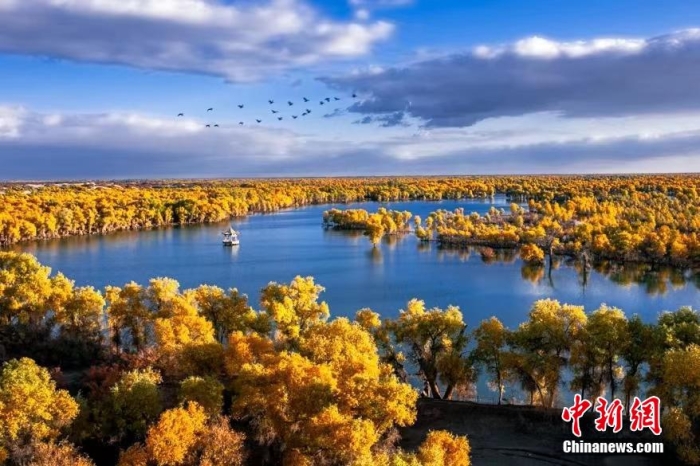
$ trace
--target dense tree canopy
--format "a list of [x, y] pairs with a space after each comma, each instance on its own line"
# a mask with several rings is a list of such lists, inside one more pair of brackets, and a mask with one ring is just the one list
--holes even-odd
[[395, 377], [390, 367], [381, 363], [373, 337], [358, 324], [352, 323], [345, 319], [337, 319], [329, 323], [318, 321], [302, 328], [293, 341], [281, 342], [265, 335], [237, 332], [232, 334], [228, 346], [226, 363], [229, 374], [234, 380], [236, 396], [233, 408], [237, 416], [254, 417], [258, 438], [285, 446], [283, 456], [285, 462], [313, 460], [313, 464], [353, 464], [371, 459], [372, 448], [391, 427], [411, 424], [415, 419], [415, 403], [417, 395], [412, 388]]
[[[8, 184], [0, 193], [0, 245], [36, 238], [52, 238], [73, 235], [96, 234], [180, 224], [224, 221], [229, 217], [311, 204], [365, 201], [431, 200], [488, 197], [502, 192], [513, 202], [507, 212], [495, 209], [483, 216], [462, 212], [435, 211], [422, 222], [414, 222], [416, 232], [421, 239], [436, 239], [445, 244], [470, 244], [500, 246], [535, 244], [546, 252], [575, 255], [587, 252], [601, 259], [692, 265], [700, 262], [700, 177], [693, 175], [639, 175], [635, 176], [520, 176], [472, 177], [356, 178], [328, 179], [149, 182], [50, 184], [44, 185]], [[364, 229], [375, 244], [383, 235], [408, 230], [411, 213], [381, 210], [373, 215], [359, 210], [344, 211], [330, 210], [324, 217], [326, 222], [344, 228]]]
[[67, 427], [76, 416], [79, 408], [74, 399], [64, 390], [58, 390], [47, 369], [36, 365], [31, 359], [11, 360], [3, 366], [0, 375], [0, 458], [7, 455], [12, 448], [23, 444], [58, 438], [62, 428]]
[[[329, 306], [320, 299], [324, 288], [311, 277], [297, 277], [287, 284], [271, 283], [262, 290], [258, 311], [239, 293], [206, 286], [183, 291], [173, 279], [157, 278], [144, 285], [133, 283], [100, 291], [87, 287], [79, 288], [61, 274], [54, 274], [28, 254], [0, 253], [0, 330], [3, 335], [41, 335], [32, 345], [17, 345], [7, 338], [0, 382], [0, 455], [10, 464], [51, 464], [49, 459], [88, 466], [95, 447], [119, 454], [121, 466], [190, 465], [244, 464], [244, 457], [264, 450], [267, 464], [412, 465], [469, 464], [468, 440], [443, 432], [431, 434], [415, 452], [396, 450], [394, 428], [413, 424], [419, 390], [425, 385], [424, 397], [469, 399], [477, 372], [481, 370], [500, 400], [557, 407], [561, 388], [567, 386], [588, 398], [625, 396], [625, 407], [633, 396], [658, 395], [664, 404], [663, 432], [686, 461], [698, 464], [698, 422], [700, 314], [689, 307], [662, 313], [656, 322], [644, 322], [637, 316], [627, 317], [622, 310], [603, 305], [587, 314], [582, 307], [551, 300], [536, 301], [523, 324], [510, 330], [494, 317], [470, 331], [458, 307], [429, 308], [419, 299], [411, 300], [395, 318], [384, 318], [369, 309], [358, 310], [354, 320], [331, 318]], [[62, 349], [59, 365], [68, 372], [75, 399], [57, 385], [69, 379], [58, 370], [46, 370], [26, 355], [44, 358]], [[83, 346], [65, 344], [87, 341], [98, 350], [86, 361]]]

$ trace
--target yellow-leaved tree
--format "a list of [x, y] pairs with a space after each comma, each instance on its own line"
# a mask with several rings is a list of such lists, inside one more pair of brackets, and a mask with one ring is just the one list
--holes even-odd
[[108, 286], [105, 290], [105, 295], [109, 304], [107, 312], [112, 341], [117, 350], [142, 350], [147, 343], [147, 328], [152, 317], [145, 303], [146, 293], [142, 286], [134, 282], [130, 282], [123, 287]]
[[522, 246], [520, 250], [520, 254], [521, 258], [526, 264], [533, 265], [540, 265], [544, 263], [545, 256], [544, 252], [540, 247], [535, 244], [530, 243]]
[[57, 438], [63, 428], [69, 425], [78, 414], [79, 406], [67, 391], [57, 389], [47, 370], [39, 366], [31, 359], [23, 358], [5, 363], [0, 374], [0, 452], [27, 443], [44, 441]]
[[[277, 285], [262, 298], [277, 305], [272, 317], [273, 326], [281, 330], [282, 339], [256, 333], [233, 332], [226, 353], [226, 370], [234, 382], [235, 397], [232, 411], [236, 416], [252, 418], [259, 442], [273, 446], [272, 452], [285, 464], [353, 464], [372, 459], [372, 450], [394, 426], [404, 426], [414, 422], [417, 394], [411, 386], [398, 380], [390, 366], [381, 362], [372, 335], [359, 324], [340, 318], [326, 324], [327, 305], [317, 303], [319, 288], [311, 282], [297, 279], [289, 287]], [[275, 316], [283, 316], [282, 324], [276, 321]], [[301, 294], [295, 283], [307, 291]]]
[[572, 344], [570, 362], [575, 375], [572, 388], [580, 389], [584, 398], [587, 389], [592, 398], [599, 396], [604, 389], [606, 381], [610, 388], [611, 399], [615, 398], [617, 388], [623, 374], [621, 362], [621, 356], [630, 343], [630, 339], [627, 320], [624, 314], [620, 309], [609, 307], [603, 303], [600, 308], [590, 314], [577, 340]]
[[166, 375], [178, 375], [183, 373], [188, 376], [192, 371], [192, 365], [190, 359], [203, 350], [209, 352], [209, 345], [219, 345], [214, 336], [214, 328], [211, 322], [198, 313], [197, 308], [185, 296], [177, 295], [162, 303], [160, 316], [154, 319], [154, 333], [159, 355], [159, 363]]
[[231, 428], [229, 418], [217, 417], [208, 422], [205, 410], [196, 403], [191, 402], [185, 406], [171, 409], [163, 413], [157, 423], [150, 427], [145, 443], [145, 445], [136, 443], [121, 453], [118, 466], [243, 466], [246, 456], [244, 444], [245, 436]]
[[190, 402], [187, 407], [175, 408], [164, 412], [157, 423], [149, 428], [146, 440], [146, 447], [150, 456], [159, 465], [178, 465], [183, 463], [188, 453], [196, 443], [199, 435], [205, 428], [207, 416], [204, 409], [196, 403]]
[[585, 329], [587, 318], [583, 307], [563, 304], [551, 299], [535, 301], [530, 312], [528, 321], [522, 324], [512, 335], [511, 343], [515, 350], [508, 359], [523, 387], [532, 394], [536, 393], [541, 404], [552, 408], [556, 400], [562, 376], [562, 369], [568, 365], [572, 347], [581, 337]]
[[231, 289], [227, 292], [216, 286], [203, 285], [193, 290], [188, 290], [186, 294], [191, 294], [199, 309], [201, 315], [209, 320], [215, 328], [217, 341], [224, 343], [231, 332], [239, 330], [243, 331], [249, 328], [255, 328], [262, 325], [262, 330], [265, 331], [265, 322], [261, 322], [260, 314], [256, 313], [248, 303], [247, 295], [239, 293], [237, 289]]
[[[424, 301], [414, 299], [408, 302], [406, 309], [401, 311], [399, 317], [391, 325], [396, 341], [404, 345], [410, 358], [418, 367], [421, 376], [428, 386], [432, 397], [450, 399], [454, 390], [471, 382], [473, 372], [469, 364], [462, 354], [468, 342], [467, 328], [459, 308], [451, 306], [444, 310], [437, 308], [427, 310]], [[439, 382], [444, 384], [444, 392], [440, 389]]]
[[424, 441], [415, 453], [409, 453], [400, 449], [391, 452], [383, 451], [377, 452], [369, 463], [364, 464], [360, 463], [356, 466], [470, 466], [471, 462], [470, 457], [471, 449], [467, 437], [454, 435], [446, 431], [430, 431]]
[[0, 252], [0, 324], [7, 325], [14, 321], [35, 326], [41, 323], [48, 309], [47, 305], [53, 292], [52, 280], [50, 277], [51, 269], [40, 264], [38, 260], [30, 254], [19, 254], [11, 252]]
[[509, 337], [509, 332], [496, 316], [482, 322], [474, 332], [474, 337], [476, 345], [471, 354], [473, 360], [478, 364], [485, 368], [490, 376], [490, 385], [498, 391], [498, 404], [501, 404], [506, 381], [508, 377], [509, 370], [506, 353], [507, 349], [507, 341]]
[[426, 439], [417, 452], [417, 456], [423, 466], [438, 466], [442, 465], [461, 466], [470, 466], [470, 446], [467, 438], [462, 436], [457, 436], [445, 431], [433, 431], [428, 434]]
[[329, 317], [329, 306], [324, 302], [318, 302], [319, 294], [325, 290], [322, 286], [315, 284], [313, 277], [306, 277], [296, 276], [289, 285], [275, 283], [271, 283], [261, 291], [261, 303], [263, 312], [268, 315], [280, 337], [292, 340], [296, 339], [313, 324], [324, 321]]
[[654, 390], [653, 394], [659, 396], [663, 404], [668, 408], [664, 416], [662, 424], [664, 435], [676, 445], [679, 455], [686, 463], [696, 465], [700, 464], [700, 430], [698, 426], [700, 422], [700, 346], [693, 344], [684, 349], [672, 349], [666, 352], [661, 363], [661, 381]]

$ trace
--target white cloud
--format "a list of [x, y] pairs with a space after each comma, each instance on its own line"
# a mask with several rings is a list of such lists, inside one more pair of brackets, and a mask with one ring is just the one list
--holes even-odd
[[266, 74], [316, 63], [326, 60], [352, 58], [369, 53], [375, 44], [390, 37], [395, 27], [386, 21], [365, 22], [337, 21], [323, 16], [303, 0], [270, 0], [257, 4], [231, 5], [218, 0], [22, 0], [0, 0], [0, 52], [54, 57], [87, 62], [110, 63], [149, 69], [205, 73], [237, 81], [246, 81], [261, 78]]
[[411, 5], [416, 1], [414, 0], [348, 0], [349, 5], [355, 10], [355, 19], [362, 21], [368, 21], [373, 10], [395, 8]]
[[372, 8], [385, 7], [398, 7], [405, 6], [413, 4], [416, 0], [349, 0], [350, 5], [358, 7], [368, 7]]
[[222, 122], [220, 128], [205, 128], [203, 121], [189, 118], [166, 118], [135, 113], [76, 114], [45, 114], [18, 107], [0, 107], [0, 178], [12, 179], [237, 176], [354, 175], [469, 173], [605, 172], [642, 171], [685, 171], [700, 170], [700, 113], [604, 118], [565, 118], [551, 112], [518, 117], [506, 117], [487, 120], [468, 128], [439, 128], [419, 131], [391, 128], [363, 136], [348, 129], [335, 136], [330, 134], [303, 134], [297, 131], [300, 127], [290, 122], [276, 127], [229, 124]]
[[[19, 107], [0, 106], [0, 144], [5, 143], [6, 147], [37, 146], [46, 148], [67, 147], [116, 151], [125, 153], [140, 152], [166, 153], [183, 156], [193, 153], [203, 157], [220, 157], [232, 154], [232, 148], [238, 145], [248, 148], [246, 155], [271, 159], [289, 156], [300, 141], [293, 132], [265, 127], [248, 128], [233, 124], [223, 125], [219, 128], [206, 128], [204, 123], [190, 118], [165, 118], [134, 113], [68, 114], [41, 114]], [[0, 148], [0, 160], [5, 153]]]
[[356, 9], [355, 16], [356, 18], [361, 21], [365, 21], [369, 19], [370, 17], [370, 13], [367, 9], [361, 8], [357, 10]]
[[541, 112], [559, 112], [568, 117], [597, 116], [603, 117], [654, 113], [692, 111], [700, 109], [700, 86], [696, 83], [700, 72], [700, 29], [691, 29], [649, 39], [603, 38], [584, 41], [560, 42], [539, 37], [526, 38], [508, 45], [494, 46], [480, 46], [464, 52], [422, 59], [401, 66], [385, 67], [378, 72], [356, 71], [345, 76], [321, 79], [339, 90], [360, 92], [365, 98], [349, 109], [363, 117], [382, 121], [401, 112], [420, 120], [428, 127], [455, 127], [468, 126], [489, 118], [524, 115]]
[[496, 58], [505, 54], [511, 54], [522, 57], [533, 58], [552, 59], [561, 57], [578, 58], [596, 54], [611, 53], [631, 54], [641, 52], [648, 45], [646, 41], [642, 39], [602, 38], [586, 41], [561, 42], [537, 36], [519, 40], [511, 45], [493, 47], [481, 45], [474, 48], [474, 54], [479, 57], [488, 58]]
[[0, 140], [5, 139], [13, 139], [18, 138], [20, 134], [19, 132], [22, 122], [26, 115], [26, 111], [20, 107], [16, 108], [4, 107], [0, 106]]

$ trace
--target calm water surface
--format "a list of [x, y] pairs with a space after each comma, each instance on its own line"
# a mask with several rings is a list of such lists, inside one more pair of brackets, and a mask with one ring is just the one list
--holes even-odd
[[[84, 237], [25, 244], [16, 249], [34, 253], [41, 262], [75, 280], [78, 285], [122, 285], [132, 280], [145, 284], [152, 277], [166, 276], [178, 279], [183, 289], [205, 284], [236, 288], [245, 293], [257, 304], [260, 289], [271, 281], [287, 282], [297, 275], [312, 275], [327, 290], [321, 297], [329, 303], [332, 315], [351, 316], [360, 308], [369, 307], [385, 316], [395, 316], [408, 300], [415, 297], [425, 300], [428, 306], [459, 305], [472, 329], [481, 320], [495, 315], [512, 328], [524, 320], [533, 301], [549, 297], [565, 302], [585, 305], [589, 311], [604, 303], [622, 308], [629, 316], [636, 313], [651, 321], [663, 310], [673, 310], [683, 305], [700, 308], [698, 281], [678, 273], [670, 277], [656, 274], [639, 284], [620, 285], [608, 276], [592, 271], [585, 287], [574, 267], [563, 264], [552, 272], [550, 280], [546, 274], [523, 274], [521, 261], [517, 258], [485, 264], [476, 252], [440, 250], [436, 245], [420, 245], [412, 235], [384, 242], [374, 251], [366, 237], [350, 232], [325, 231], [321, 226], [322, 212], [332, 206], [324, 205], [253, 216], [231, 223], [241, 234], [241, 246], [233, 248], [222, 247], [220, 233], [229, 223], [138, 232], [129, 232], [100, 237]], [[492, 206], [507, 208], [505, 198], [483, 200], [424, 202], [400, 202], [381, 205], [394, 209], [407, 210], [424, 218], [433, 210], [462, 207], [468, 212], [486, 212]], [[337, 206], [341, 208], [360, 207], [375, 212], [380, 203]]]

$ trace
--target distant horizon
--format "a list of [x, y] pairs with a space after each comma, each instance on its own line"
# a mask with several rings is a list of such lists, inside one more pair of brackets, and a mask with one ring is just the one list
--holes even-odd
[[101, 179], [97, 178], [87, 179], [57, 179], [53, 180], [47, 179], [8, 180], [0, 179], [0, 185], [17, 184], [66, 184], [89, 183], [119, 183], [156, 181], [161, 182], [173, 181], [182, 182], [244, 181], [251, 180], [257, 181], [274, 180], [302, 180], [325, 179], [342, 179], [425, 178], [508, 177], [623, 177], [646, 176], [700, 176], [700, 172], [630, 172], [628, 173], [522, 173], [500, 174], [452, 174], [410, 175], [406, 174], [390, 175], [365, 175], [311, 176], [269, 176], [247, 177], [196, 177], [190, 178], [186, 177], [172, 178], [125, 178]]

